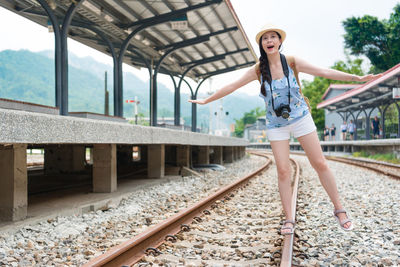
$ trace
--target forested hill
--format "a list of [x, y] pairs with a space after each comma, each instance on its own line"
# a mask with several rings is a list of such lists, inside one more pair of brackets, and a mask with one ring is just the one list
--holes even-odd
[[[36, 53], [25, 50], [6, 50], [0, 52], [0, 98], [5, 98], [53, 106], [55, 96], [54, 83], [54, 52], [46, 51]], [[104, 113], [104, 72], [108, 70], [108, 89], [110, 93], [110, 110], [113, 111], [112, 66], [100, 63], [90, 57], [80, 58], [70, 53], [69, 58], [69, 111], [83, 111], [99, 113]], [[242, 116], [246, 112], [258, 106], [262, 106], [262, 102], [257, 97], [236, 93], [224, 99], [224, 110], [229, 111], [230, 115], [226, 119], [227, 124]], [[141, 102], [140, 111], [148, 117], [149, 103], [149, 85], [128, 71], [124, 76], [124, 99], [133, 99], [136, 95]], [[158, 84], [158, 116], [173, 117], [174, 94], [162, 84]], [[208, 124], [209, 112], [208, 106], [199, 106], [198, 111], [198, 124]], [[187, 103], [188, 95], [182, 93], [182, 116], [188, 118], [191, 113], [191, 104]], [[124, 116], [130, 117], [132, 113], [132, 105], [124, 104]]]

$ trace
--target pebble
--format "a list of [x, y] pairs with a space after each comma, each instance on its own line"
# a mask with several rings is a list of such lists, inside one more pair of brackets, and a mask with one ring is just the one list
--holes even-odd
[[[166, 244], [160, 249], [162, 254], [156, 257], [174, 266], [182, 257], [188, 262], [193, 259], [192, 250], [200, 257], [202, 261], [192, 261], [195, 266], [261, 266], [257, 264], [246, 264], [246, 262], [259, 259], [269, 258], [272, 253], [281, 249], [281, 241], [278, 248], [274, 245], [282, 237], [276, 232], [282, 217], [282, 211], [280, 205], [279, 193], [277, 189], [276, 169], [273, 165], [270, 169], [255, 178], [251, 179], [248, 186], [230, 195], [229, 200], [218, 203], [217, 207], [210, 210], [210, 214], [202, 218], [191, 231], [182, 233], [182, 241]], [[146, 264], [153, 264], [154, 262], [145, 261], [135, 265]], [[274, 257], [281, 257], [277, 252]]]
[[17, 228], [12, 231], [0, 232], [0, 266], [60, 266], [67, 262], [69, 266], [81, 266], [94, 257], [123, 242], [181, 210], [185, 209], [199, 200], [208, 196], [215, 192], [223, 186], [227, 185], [264, 165], [265, 159], [255, 156], [248, 156], [234, 163], [225, 165], [226, 171], [205, 171], [202, 176], [174, 177], [151, 187], [145, 187], [137, 191], [129, 197], [122, 200], [118, 206], [107, 210], [91, 212], [80, 215], [60, 216]]
[[332, 161], [327, 162], [335, 177], [342, 202], [354, 224], [355, 229], [350, 232], [345, 231], [340, 228], [333, 216], [333, 206], [319, 181], [318, 175], [311, 167], [307, 159], [302, 156], [293, 156], [299, 163], [302, 168], [302, 173], [299, 190], [298, 204], [302, 211], [298, 213], [296, 219], [298, 223], [296, 232], [300, 239], [306, 240], [310, 247], [301, 247], [302, 252], [310, 257], [301, 260], [301, 266], [327, 266], [400, 266], [400, 251], [398, 238], [400, 231], [400, 181], [392, 179], [372, 171]]

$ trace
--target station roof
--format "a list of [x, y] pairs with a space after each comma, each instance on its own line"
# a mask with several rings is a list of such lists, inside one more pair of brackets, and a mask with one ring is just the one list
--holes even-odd
[[[163, 61], [161, 73], [182, 74], [188, 67], [193, 68], [185, 75], [195, 79], [203, 78], [211, 74], [218, 74], [249, 66], [256, 62], [257, 58], [237, 16], [229, 0], [85, 0], [76, 11], [70, 29], [68, 33], [69, 37], [104, 53], [111, 55], [107, 45], [99, 35], [87, 28], [77, 25], [89, 25], [101, 31], [114, 45], [118, 50], [122, 43], [132, 31], [145, 24], [152, 24], [136, 34], [131, 40], [124, 58], [124, 62], [134, 67], [144, 67], [143, 59], [134, 51], [139, 51], [148, 62], [157, 62], [163, 54], [169, 51], [172, 47], [182, 45], [182, 48], [176, 50]], [[47, 28], [48, 20], [46, 12], [36, 0], [0, 0], [0, 5]], [[62, 21], [73, 0], [45, 0], [54, 11], [58, 19]], [[173, 21], [181, 22], [182, 29], [173, 28]]]
[[360, 85], [339, 95], [323, 101], [317, 105], [317, 109], [323, 108], [328, 110], [337, 112], [346, 111], [354, 111], [362, 109], [374, 108], [380, 105], [388, 104], [394, 101], [393, 97], [392, 88], [396, 87], [400, 87], [400, 64], [399, 64], [384, 72], [382, 76]]
[[329, 86], [321, 98], [324, 100], [330, 93], [331, 92], [335, 90], [339, 90], [344, 91], [350, 90], [359, 86], [359, 84], [330, 84]]

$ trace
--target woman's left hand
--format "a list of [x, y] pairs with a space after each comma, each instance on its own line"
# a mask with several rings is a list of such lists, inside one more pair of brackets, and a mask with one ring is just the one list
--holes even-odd
[[378, 74], [370, 74], [363, 76], [358, 76], [359, 80], [358, 78], [358, 81], [365, 82], [370, 81], [370, 80], [378, 78], [382, 76], [384, 74], [382, 73]]
[[198, 99], [194, 100], [190, 99], [187, 101], [195, 104], [199, 104], [202, 105], [207, 104], [206, 100], [204, 99]]

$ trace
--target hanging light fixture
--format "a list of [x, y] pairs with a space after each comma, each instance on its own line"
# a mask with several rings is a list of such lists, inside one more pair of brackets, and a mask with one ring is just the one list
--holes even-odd
[[56, 4], [55, 0], [47, 0], [47, 2], [49, 6], [52, 10], [55, 10], [57, 8], [57, 4]]

